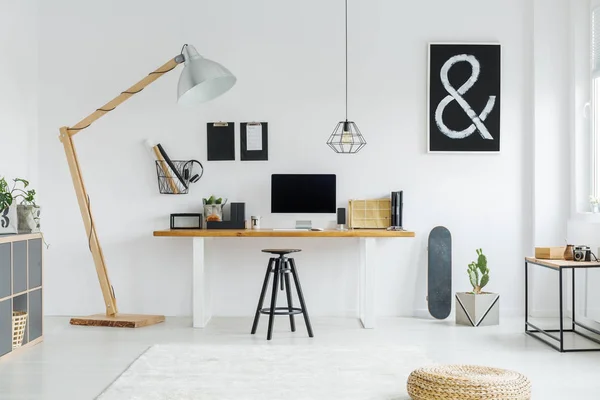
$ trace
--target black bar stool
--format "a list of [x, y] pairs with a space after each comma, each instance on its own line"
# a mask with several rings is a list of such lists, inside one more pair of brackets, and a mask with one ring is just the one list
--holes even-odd
[[[251, 334], [255, 334], [259, 323], [260, 314], [268, 314], [269, 318], [267, 340], [271, 340], [274, 320], [274, 315], [289, 315], [291, 329], [292, 333], [296, 331], [294, 316], [296, 314], [303, 314], [309, 337], [313, 337], [313, 333], [308, 314], [294, 259], [285, 255], [302, 251], [298, 249], [263, 249], [262, 252], [277, 255], [279, 256], [270, 258], [264, 280], [253, 324]], [[273, 273], [274, 277], [270, 308], [262, 308], [271, 273]], [[300, 308], [293, 307], [290, 281], [289, 274], [292, 274], [300, 303]], [[287, 297], [287, 307], [276, 307], [278, 287], [284, 291], [284, 285]]]

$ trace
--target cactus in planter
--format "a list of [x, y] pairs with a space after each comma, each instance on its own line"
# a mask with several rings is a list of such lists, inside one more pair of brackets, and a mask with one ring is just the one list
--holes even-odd
[[476, 250], [478, 256], [476, 262], [472, 262], [468, 265], [468, 269], [467, 271], [469, 276], [470, 282], [473, 287], [473, 294], [481, 294], [482, 289], [488, 284], [489, 280], [489, 269], [487, 266], [487, 258], [483, 253], [481, 248]]
[[456, 293], [456, 323], [460, 325], [476, 326], [490, 326], [499, 324], [499, 294], [495, 293], [482, 292], [483, 288], [489, 283], [489, 269], [487, 265], [487, 258], [483, 253], [482, 249], [476, 249], [477, 259], [469, 264], [467, 270], [470, 282], [473, 288], [472, 292]]

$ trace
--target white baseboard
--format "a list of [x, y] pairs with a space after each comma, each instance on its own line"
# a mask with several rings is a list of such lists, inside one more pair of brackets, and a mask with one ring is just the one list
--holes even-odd
[[[500, 308], [500, 316], [505, 318], [509, 318], [524, 317], [524, 313], [523, 310], [517, 309], [504, 309]], [[431, 315], [427, 309], [418, 309], [414, 311], [413, 316], [417, 318], [428, 319], [435, 319]], [[454, 308], [453, 308], [450, 315], [447, 319], [454, 318]]]

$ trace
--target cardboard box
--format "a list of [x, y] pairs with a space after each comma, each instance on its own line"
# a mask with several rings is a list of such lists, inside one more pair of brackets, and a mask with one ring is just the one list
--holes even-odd
[[566, 246], [560, 247], [535, 247], [535, 258], [539, 259], [554, 260], [564, 260], [564, 254]]

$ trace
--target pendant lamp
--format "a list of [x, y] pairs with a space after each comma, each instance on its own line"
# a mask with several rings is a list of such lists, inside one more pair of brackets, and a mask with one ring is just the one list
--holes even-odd
[[348, 121], [348, 25], [347, 0], [345, 0], [345, 93], [346, 115], [345, 120], [338, 123], [327, 141], [328, 146], [333, 149], [336, 153], [345, 154], [354, 154], [361, 150], [367, 143], [355, 122], [351, 121]]

